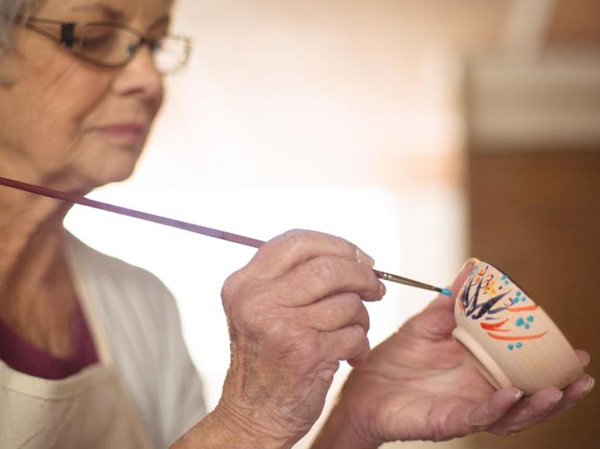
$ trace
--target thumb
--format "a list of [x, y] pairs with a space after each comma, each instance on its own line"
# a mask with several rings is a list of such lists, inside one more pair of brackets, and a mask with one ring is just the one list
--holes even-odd
[[474, 266], [481, 261], [474, 257], [468, 259], [463, 265], [461, 269], [455, 278], [450, 289], [452, 291], [452, 295], [450, 297], [454, 302], [462, 285], [467, 279], [471, 273]]
[[454, 318], [454, 305], [458, 292], [471, 273], [475, 264], [480, 261], [475, 258], [470, 258], [464, 264], [452, 283], [450, 289], [453, 295], [447, 296], [441, 294], [433, 301], [418, 315], [405, 324], [405, 328], [409, 328], [413, 333], [417, 333], [422, 337], [435, 340], [448, 338], [456, 326]]

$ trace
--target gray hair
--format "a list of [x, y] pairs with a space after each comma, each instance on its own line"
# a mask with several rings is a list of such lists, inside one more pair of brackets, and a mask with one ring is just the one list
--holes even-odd
[[0, 0], [0, 53], [12, 46], [13, 40], [13, 28], [16, 21], [21, 17], [26, 17], [35, 3], [40, 0]]

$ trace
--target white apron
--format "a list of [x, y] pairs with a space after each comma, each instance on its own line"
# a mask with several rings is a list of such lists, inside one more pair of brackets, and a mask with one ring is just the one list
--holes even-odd
[[30, 376], [16, 371], [0, 361], [0, 449], [153, 449], [144, 430], [138, 413], [118, 377], [112, 363], [106, 338], [89, 306], [83, 287], [77, 278], [77, 270], [72, 270], [82, 307], [90, 328], [99, 358], [99, 362], [70, 377], [59, 380], [47, 380]]

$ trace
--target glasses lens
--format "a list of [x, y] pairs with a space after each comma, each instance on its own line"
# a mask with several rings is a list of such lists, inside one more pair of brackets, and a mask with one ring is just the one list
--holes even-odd
[[131, 58], [139, 46], [140, 40], [138, 36], [130, 31], [117, 27], [102, 25], [87, 25], [83, 26], [78, 26], [75, 32], [75, 37], [73, 45], [73, 51], [78, 54], [92, 61], [109, 66], [118, 66], [127, 63]]
[[191, 49], [191, 45], [189, 40], [185, 38], [168, 36], [157, 41], [156, 42], [153, 48], [153, 55], [155, 64], [158, 71], [163, 74], [172, 73], [182, 68], [186, 65]]

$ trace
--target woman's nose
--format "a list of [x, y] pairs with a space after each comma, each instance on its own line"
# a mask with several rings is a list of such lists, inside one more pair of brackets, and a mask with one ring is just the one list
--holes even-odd
[[121, 70], [115, 81], [115, 88], [120, 94], [137, 96], [150, 104], [160, 104], [163, 94], [163, 83], [162, 76], [157, 69], [150, 48], [144, 45], [138, 51], [133, 59], [124, 67]]

